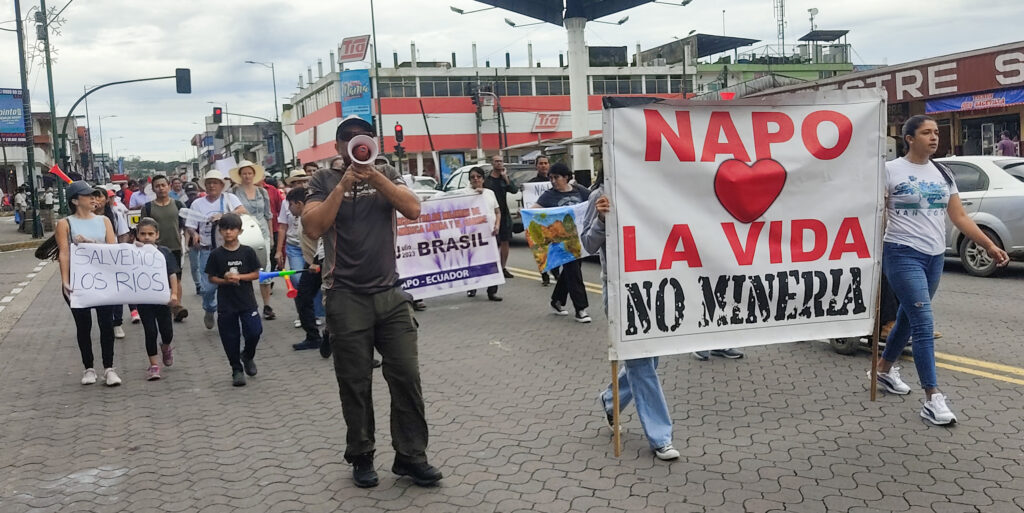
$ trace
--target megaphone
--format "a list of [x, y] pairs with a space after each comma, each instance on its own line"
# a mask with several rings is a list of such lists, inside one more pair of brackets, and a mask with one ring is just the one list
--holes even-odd
[[347, 147], [348, 155], [353, 162], [365, 165], [372, 165], [379, 153], [378, 147], [376, 142], [373, 138], [366, 135], [357, 135], [350, 140]]

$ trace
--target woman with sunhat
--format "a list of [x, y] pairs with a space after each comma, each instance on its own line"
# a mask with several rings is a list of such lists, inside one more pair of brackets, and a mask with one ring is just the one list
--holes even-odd
[[[234, 168], [229, 171], [230, 179], [236, 184], [232, 190], [250, 215], [256, 219], [260, 227], [262, 237], [265, 243], [264, 248], [271, 248], [273, 239], [270, 230], [270, 223], [272, 211], [269, 194], [261, 184], [265, 177], [265, 169], [261, 166], [247, 160], [243, 160]], [[271, 286], [269, 282], [260, 284], [260, 291], [264, 305], [263, 315], [266, 320], [272, 320], [277, 317], [270, 305]], [[261, 268], [270, 271], [268, 250], [256, 252], [259, 259]]]
[[[69, 185], [66, 194], [69, 210], [72, 214], [56, 223], [55, 232], [62, 283], [62, 292], [65, 302], [70, 306], [70, 296], [74, 288], [70, 274], [70, 256], [73, 243], [102, 243], [113, 244], [117, 242], [112, 223], [107, 217], [94, 214], [95, 205], [94, 188], [84, 181], [75, 181]], [[95, 310], [99, 329], [104, 381], [107, 386], [116, 386], [122, 383], [113, 366], [114, 348], [114, 331], [112, 321], [112, 306], [98, 306], [90, 308], [71, 308], [76, 327], [77, 339], [83, 364], [85, 368], [81, 382], [84, 386], [97, 382], [97, 374], [94, 368], [91, 333], [92, 325], [92, 311]]]

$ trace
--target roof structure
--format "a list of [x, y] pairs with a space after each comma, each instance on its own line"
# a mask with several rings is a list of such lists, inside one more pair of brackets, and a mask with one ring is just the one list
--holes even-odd
[[831, 42], [840, 39], [848, 34], [849, 30], [812, 30], [812, 31], [803, 36], [798, 39], [799, 41], [816, 42]]
[[644, 4], [653, 2], [653, 0], [492, 0], [477, 0], [483, 3], [497, 7], [555, 25], [562, 26], [564, 18], [583, 17], [589, 20], [593, 20], [629, 9]]
[[697, 58], [705, 57], [735, 49], [745, 46], [751, 45], [760, 41], [755, 39], [716, 35], [698, 33], [692, 36], [697, 39]]

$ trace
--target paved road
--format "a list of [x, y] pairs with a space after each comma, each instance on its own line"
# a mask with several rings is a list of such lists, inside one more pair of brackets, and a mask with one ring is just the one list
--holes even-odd
[[[288, 314], [270, 323], [259, 351], [260, 374], [246, 388], [234, 389], [216, 336], [193, 318], [176, 329], [176, 362], [160, 383], [143, 381], [146, 362], [139, 326], [127, 326], [129, 338], [118, 343], [116, 360], [126, 384], [118, 388], [77, 385], [81, 370], [70, 316], [60, 298], [52, 264], [37, 278], [46, 284], [31, 304], [0, 343], [0, 512], [200, 511], [204, 512], [351, 511], [586, 512], [637, 511], [970, 511], [1007, 512], [1024, 510], [1024, 381], [1024, 366], [1014, 325], [1020, 321], [1022, 267], [1003, 277], [985, 280], [967, 277], [950, 261], [937, 305], [944, 354], [975, 359], [975, 364], [945, 360], [995, 378], [940, 368], [940, 379], [961, 419], [952, 429], [926, 426], [918, 416], [919, 394], [868, 401], [865, 357], [841, 357], [820, 341], [750, 348], [744, 360], [698, 362], [685, 355], [663, 358], [661, 372], [682, 458], [670, 464], [653, 459], [631, 408], [624, 417], [623, 457], [612, 457], [609, 431], [594, 399], [609, 373], [601, 308], [591, 308], [595, 323], [586, 326], [547, 314], [547, 290], [523, 273], [502, 288], [503, 304], [455, 296], [429, 300], [429, 310], [420, 314], [423, 381], [431, 430], [430, 458], [447, 474], [441, 487], [423, 490], [387, 472], [393, 455], [388, 432], [378, 431], [378, 465], [382, 479], [378, 489], [358, 490], [349, 481], [350, 467], [342, 461], [344, 428], [330, 363], [311, 352], [296, 353], [288, 346], [299, 338]], [[388, 426], [386, 384], [375, 375], [378, 428]], [[517, 246], [511, 267], [528, 269], [528, 254]], [[599, 284], [597, 264], [585, 264], [586, 281]], [[288, 312], [285, 299], [275, 294], [275, 308]], [[186, 294], [189, 306], [196, 308], [198, 297]]]

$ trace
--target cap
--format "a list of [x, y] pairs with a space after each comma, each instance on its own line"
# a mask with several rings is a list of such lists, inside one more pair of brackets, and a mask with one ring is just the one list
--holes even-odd
[[344, 131], [356, 127], [364, 129], [375, 135], [374, 125], [357, 115], [350, 115], [345, 117], [339, 125], [336, 131], [336, 140], [341, 140], [341, 136]]
[[91, 195], [93, 191], [93, 187], [86, 182], [81, 180], [72, 182], [68, 187], [67, 192], [67, 198], [74, 198], [83, 195]]

